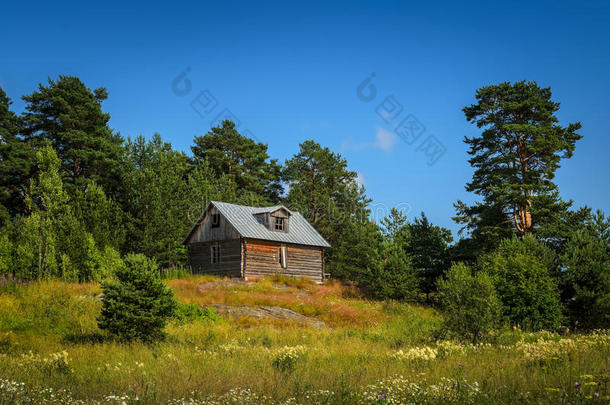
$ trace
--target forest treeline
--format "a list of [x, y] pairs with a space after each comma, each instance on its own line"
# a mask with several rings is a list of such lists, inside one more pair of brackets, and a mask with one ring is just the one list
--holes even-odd
[[333, 277], [357, 284], [378, 298], [417, 299], [434, 296], [441, 279], [463, 281], [473, 276], [472, 286], [487, 282], [476, 275], [487, 274], [505, 320], [534, 329], [555, 329], [562, 325], [591, 328], [610, 326], [610, 221], [602, 212], [586, 207], [574, 209], [571, 202], [562, 200], [553, 179], [561, 159], [571, 157], [579, 136], [580, 123], [559, 126], [555, 113], [560, 105], [551, 100], [551, 91], [532, 82], [504, 83], [478, 89], [477, 103], [463, 109], [468, 120], [481, 128], [481, 134], [467, 139], [474, 179], [465, 188], [481, 197], [472, 207], [458, 200], [455, 220], [464, 226], [464, 235], [455, 243], [449, 230], [429, 222], [424, 213], [409, 220], [395, 208], [379, 224], [370, 219], [369, 199], [344, 157], [311, 140], [295, 145], [295, 154], [282, 163], [268, 155], [267, 145], [241, 135], [230, 120], [193, 139], [190, 154], [176, 150], [157, 133], [151, 139], [123, 137], [109, 126], [110, 115], [101, 107], [108, 94], [105, 88], [90, 90], [78, 77], [60, 76], [41, 85], [31, 94], [23, 96], [25, 111], [17, 115], [11, 108], [12, 102], [0, 88], [0, 272], [24, 279], [59, 278], [72, 281], [101, 281], [112, 275], [127, 253], [143, 253], [164, 268], [186, 265], [185, 235], [210, 200], [261, 206], [281, 203], [302, 213], [332, 246], [325, 254], [326, 267]]

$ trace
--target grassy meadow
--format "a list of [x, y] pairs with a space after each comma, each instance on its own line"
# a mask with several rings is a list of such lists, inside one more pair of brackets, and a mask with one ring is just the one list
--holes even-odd
[[191, 276], [166, 281], [181, 302], [204, 305], [216, 304], [280, 306], [323, 321], [328, 327], [314, 328], [295, 321], [265, 318], [218, 318], [213, 316], [193, 321], [174, 321], [166, 327], [167, 339], [155, 345], [124, 344], [111, 340], [98, 330], [96, 319], [101, 308], [99, 284], [66, 283], [57, 281], [24, 283], [7, 281], [0, 286], [0, 404], [75, 403], [268, 404], [517, 403], [610, 403], [609, 381], [610, 333], [605, 331], [587, 334], [526, 333], [516, 329], [499, 330], [487, 343], [474, 345], [443, 340], [439, 332], [443, 317], [434, 309], [420, 305], [372, 301], [361, 296], [357, 290], [332, 281], [320, 286], [306, 281], [277, 278], [248, 283], [232, 283], [213, 277]]

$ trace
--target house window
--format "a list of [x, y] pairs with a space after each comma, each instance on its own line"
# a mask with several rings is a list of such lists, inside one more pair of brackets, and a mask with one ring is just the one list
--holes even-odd
[[278, 253], [279, 263], [282, 269], [283, 267], [283, 269], [287, 268], [286, 253], [286, 248], [285, 246], [281, 246], [280, 248], [279, 246]]
[[280, 217], [275, 217], [275, 221], [274, 226], [275, 231], [284, 231], [285, 229], [285, 225], [284, 218]]
[[214, 213], [216, 214], [212, 214], [211, 220], [211, 224], [212, 228], [215, 228], [220, 226], [220, 214], [218, 213]]
[[217, 243], [214, 244], [210, 246], [211, 252], [210, 250], [211, 258], [211, 264], [216, 264], [220, 263], [220, 245]]

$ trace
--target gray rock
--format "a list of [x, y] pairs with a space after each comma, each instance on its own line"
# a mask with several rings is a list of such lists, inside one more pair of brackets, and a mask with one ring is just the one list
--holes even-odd
[[324, 322], [314, 318], [303, 315], [289, 309], [273, 306], [241, 306], [222, 304], [212, 304], [207, 306], [214, 309], [220, 316], [228, 316], [237, 318], [241, 317], [264, 318], [270, 318], [286, 320], [293, 320], [310, 326], [316, 328], [323, 328], [328, 326]]

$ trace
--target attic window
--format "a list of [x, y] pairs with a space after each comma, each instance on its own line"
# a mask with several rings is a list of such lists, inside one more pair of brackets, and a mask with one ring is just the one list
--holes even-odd
[[211, 227], [214, 228], [219, 227], [220, 225], [220, 214], [218, 213], [214, 213], [216, 214], [212, 214], [211, 219]]
[[274, 228], [275, 231], [285, 231], [285, 223], [284, 218], [280, 217], [275, 217]]

